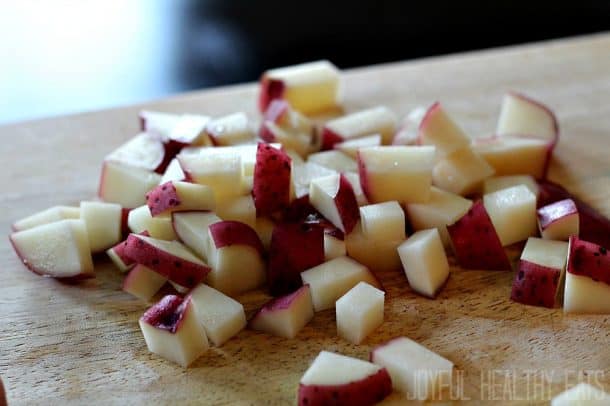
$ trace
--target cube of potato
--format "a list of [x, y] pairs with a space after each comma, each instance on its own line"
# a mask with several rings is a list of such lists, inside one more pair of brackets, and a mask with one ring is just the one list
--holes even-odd
[[406, 276], [412, 289], [419, 293], [428, 297], [434, 297], [445, 282], [449, 276], [449, 265], [438, 230], [436, 228], [432, 229], [419, 231], [414, 234], [398, 247], [398, 252], [401, 259]]
[[501, 190], [490, 194], [484, 195], [483, 202], [503, 246], [506, 246], [526, 239], [537, 234], [536, 196], [524, 185], [521, 185]]
[[381, 290], [374, 287], [365, 282], [361, 282], [336, 301], [336, 315], [338, 335], [354, 344], [359, 344], [373, 331], [382, 324], [384, 315], [384, 299], [385, 293]]

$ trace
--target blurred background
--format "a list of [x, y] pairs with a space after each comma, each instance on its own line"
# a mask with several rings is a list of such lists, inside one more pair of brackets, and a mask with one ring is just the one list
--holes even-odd
[[128, 104], [161, 97], [183, 91], [256, 80], [266, 68], [325, 58], [344, 68], [591, 33], [610, 29], [610, 1], [523, 1], [519, 0], [437, 1], [378, 0], [374, 1], [326, 1], [168, 0], [0, 0], [0, 124], [4, 123]]

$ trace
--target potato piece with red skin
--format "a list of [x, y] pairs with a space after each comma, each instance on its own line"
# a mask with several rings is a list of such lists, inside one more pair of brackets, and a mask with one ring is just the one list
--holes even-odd
[[244, 245], [249, 246], [257, 250], [262, 257], [265, 253], [261, 240], [254, 229], [246, 224], [236, 221], [225, 220], [209, 225], [210, 234], [213, 238], [214, 244], [217, 249], [233, 245]]
[[298, 406], [336, 405], [363, 406], [373, 405], [381, 401], [392, 392], [392, 381], [386, 368], [361, 360], [325, 351], [322, 351], [302, 377], [299, 385], [298, 398]]
[[147, 266], [172, 281], [182, 286], [189, 288], [193, 287], [200, 283], [210, 271], [209, 267], [199, 259], [180, 243], [176, 241], [169, 242], [140, 235], [132, 234], [127, 238], [124, 254], [134, 262]]
[[546, 180], [539, 180], [538, 184], [540, 191], [536, 207], [540, 208], [554, 202], [566, 199], [572, 199], [575, 203], [579, 213], [579, 238], [606, 247], [610, 247], [610, 219], [607, 218], [598, 211], [573, 195], [567, 190], [559, 184]]
[[511, 300], [528, 305], [541, 306], [551, 308], [555, 307], [556, 301], [556, 295], [560, 280], [561, 272], [557, 269], [544, 266], [525, 260], [521, 260], [519, 264], [519, 270], [515, 276], [513, 283], [511, 294]]
[[302, 285], [300, 273], [324, 262], [324, 228], [321, 224], [313, 223], [280, 223], [273, 229], [269, 253], [269, 264], [267, 278], [270, 292], [274, 297], [292, 292]]
[[291, 159], [284, 151], [279, 150], [268, 144], [258, 143], [256, 162], [254, 170], [253, 187], [252, 194], [258, 216], [272, 215], [272, 214], [288, 207], [290, 201], [291, 175]]
[[146, 200], [152, 216], [156, 216], [165, 213], [174, 211], [213, 210], [215, 207], [215, 201], [213, 192], [211, 187], [187, 182], [175, 181], [170, 181], [158, 186], [146, 194]]
[[452, 225], [447, 226], [458, 262], [461, 267], [467, 269], [510, 270], [511, 266], [506, 253], [503, 248], [498, 236], [482, 201], [477, 201], [471, 208], [462, 218]]

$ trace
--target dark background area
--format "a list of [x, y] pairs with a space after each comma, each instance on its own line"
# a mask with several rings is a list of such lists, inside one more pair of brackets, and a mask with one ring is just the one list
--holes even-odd
[[610, 29], [610, 1], [400, 1], [319, 1], [295, 2], [276, 0], [263, 1], [197, 0], [58, 0], [52, 1], [22, 0], [4, 3], [0, 19], [0, 123], [107, 107], [158, 98], [181, 91], [256, 80], [264, 69], [323, 58], [331, 60], [341, 68], [345, 68], [592, 33]]

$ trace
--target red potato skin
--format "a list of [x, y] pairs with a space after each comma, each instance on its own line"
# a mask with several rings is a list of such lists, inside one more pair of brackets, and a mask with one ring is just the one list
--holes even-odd
[[433, 115], [442, 108], [440, 102], [435, 102], [429, 107], [421, 121], [418, 130], [417, 141], [417, 145], [423, 145], [423, 131], [427, 125], [428, 120], [430, 120]]
[[334, 199], [338, 211], [345, 230], [345, 234], [349, 234], [360, 219], [360, 213], [358, 204], [351, 184], [343, 174], [341, 174], [339, 180], [339, 187], [338, 192]]
[[122, 208], [121, 213], [121, 232], [123, 237], [126, 237], [129, 233], [128, 219], [129, 213], [132, 210], [129, 208]]
[[306, 385], [300, 384], [298, 394], [298, 406], [326, 406], [330, 405], [363, 406], [373, 405], [380, 402], [392, 393], [392, 386], [391, 379], [386, 369], [382, 368], [376, 373], [360, 381], [348, 383], [343, 385]]
[[257, 149], [257, 155], [255, 164], [252, 195], [258, 216], [269, 216], [288, 207], [290, 199], [291, 165], [291, 158], [283, 151], [264, 143], [259, 143]]
[[546, 229], [551, 224], [567, 216], [578, 214], [578, 210], [575, 203], [572, 199], [565, 199], [542, 207], [537, 210], [537, 214], [540, 225], [542, 229]]
[[309, 195], [305, 195], [292, 201], [287, 208], [283, 211], [281, 216], [281, 220], [285, 222], [294, 222], [294, 223], [307, 221], [313, 219], [322, 218], [322, 216], [311, 204], [309, 199]]
[[107, 163], [104, 161], [102, 165], [102, 168], [100, 174], [100, 179], [98, 187], [97, 196], [103, 201], [105, 201], [104, 197], [105, 183], [105, 179], [107, 170], [106, 167]]
[[165, 153], [162, 161], [159, 165], [155, 170], [155, 172], [162, 175], [166, 171], [167, 167], [172, 160], [176, 157], [183, 147], [190, 145], [190, 142], [183, 142], [178, 140], [170, 139], [163, 143]]
[[368, 201], [372, 201], [371, 197], [372, 193], [369, 183], [367, 174], [366, 165], [364, 161], [361, 156], [360, 152], [358, 150], [357, 155], [357, 160], [358, 166], [359, 176], [361, 187]]
[[[120, 242], [110, 249], [114, 251], [114, 252], [123, 262], [126, 266], [136, 265], [134, 264], [136, 263], [132, 261], [131, 258], [126, 255], [125, 250], [125, 249], [127, 245], [127, 240], [123, 240], [125, 241]], [[150, 234], [146, 230], [138, 234], [144, 236], [150, 236]]]
[[132, 262], [138, 263], [146, 266], [166, 277], [170, 280], [184, 287], [191, 288], [200, 283], [211, 270], [209, 267], [190, 262], [164, 251], [160, 250], [141, 239], [135, 234], [130, 234], [126, 242], [124, 253]]
[[333, 149], [335, 144], [339, 143], [344, 141], [344, 139], [341, 135], [336, 133], [327, 127], [323, 127], [321, 136], [322, 140], [321, 150], [329, 150]]
[[599, 245], [582, 240], [575, 236], [571, 236], [569, 244], [570, 249], [568, 256], [567, 272], [577, 275], [589, 277], [594, 281], [604, 283], [610, 286], [610, 256], [607, 249]]
[[1, 377], [0, 379], [0, 406], [7, 406], [8, 404], [6, 396], [6, 394], [3, 383]]
[[262, 257], [265, 253], [263, 245], [256, 231], [246, 224], [236, 221], [220, 221], [209, 226], [209, 229], [217, 249], [234, 245], [242, 245], [249, 246], [255, 249]]
[[547, 205], [551, 203], [566, 199], [572, 199], [576, 205], [579, 213], [579, 237], [586, 241], [597, 244], [603, 247], [610, 247], [610, 220], [604, 216], [595, 209], [573, 195], [559, 184], [546, 180], [538, 181], [540, 192], [537, 205], [539, 208]]
[[9, 235], [9, 240], [16, 254], [21, 261], [27, 269], [36, 274], [45, 277], [50, 277], [61, 281], [67, 283], [76, 283], [82, 280], [88, 279], [95, 278], [95, 274], [92, 272], [75, 274], [70, 276], [58, 277], [50, 275], [39, 269], [33, 266], [33, 264], [28, 261], [18, 248], [14, 242], [11, 235]]
[[289, 309], [294, 302], [303, 295], [308, 293], [310, 289], [310, 285], [306, 284], [294, 292], [271, 300], [263, 305], [257, 314], [278, 312], [277, 311]]
[[511, 296], [511, 300], [528, 305], [554, 308], [556, 304], [555, 299], [559, 285], [561, 272], [560, 270], [543, 266], [524, 260], [520, 260], [519, 269], [515, 276], [512, 287]]
[[320, 224], [296, 223], [280, 223], [273, 229], [269, 252], [269, 264], [267, 277], [270, 293], [274, 296], [281, 296], [294, 291], [302, 286], [301, 272], [324, 262], [324, 229]]
[[156, 216], [180, 205], [181, 201], [176, 189], [171, 180], [154, 188], [146, 194], [146, 200], [152, 216]]
[[175, 295], [167, 295], [147, 310], [141, 318], [142, 321], [156, 328], [168, 331], [173, 334], [178, 331], [188, 311], [188, 305], [191, 299], [188, 297], [184, 299]]
[[453, 245], [455, 254], [459, 264], [463, 269], [511, 270], [511, 265], [499, 239], [490, 218], [486, 211], [482, 201], [478, 200], [462, 218], [452, 225], [447, 226]]
[[273, 79], [263, 76], [261, 80], [260, 90], [258, 102], [259, 112], [264, 113], [271, 102], [276, 99], [282, 99], [284, 95], [285, 91], [285, 85], [282, 81]]

